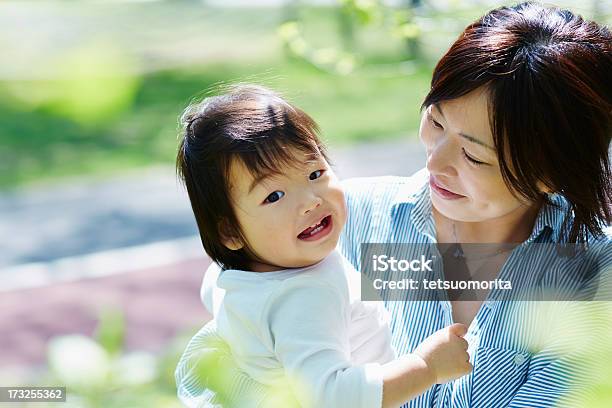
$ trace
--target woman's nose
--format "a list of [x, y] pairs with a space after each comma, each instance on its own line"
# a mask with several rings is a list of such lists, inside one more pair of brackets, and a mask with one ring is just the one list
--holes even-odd
[[426, 166], [429, 172], [436, 175], [442, 174], [448, 176], [456, 176], [457, 172], [454, 163], [455, 158], [453, 150], [455, 149], [451, 140], [445, 136], [441, 136], [431, 140], [430, 144], [427, 147], [427, 162]]

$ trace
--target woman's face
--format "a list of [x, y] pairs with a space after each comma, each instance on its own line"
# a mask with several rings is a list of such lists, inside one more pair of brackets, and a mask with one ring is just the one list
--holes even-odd
[[422, 118], [420, 126], [420, 137], [427, 151], [427, 167], [430, 173], [431, 200], [435, 209], [449, 219], [466, 222], [478, 222], [500, 218], [519, 210], [524, 210], [529, 203], [519, 201], [511, 192], [504, 182], [502, 178], [490, 128], [488, 112], [488, 95], [486, 89], [480, 88], [462, 97], [429, 106]]

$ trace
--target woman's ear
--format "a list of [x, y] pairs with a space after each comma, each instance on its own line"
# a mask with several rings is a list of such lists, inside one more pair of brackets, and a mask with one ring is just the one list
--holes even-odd
[[237, 235], [234, 228], [232, 228], [227, 220], [223, 219], [224, 220], [220, 221], [218, 226], [221, 240], [222, 244], [227, 248], [233, 251], [235, 251], [243, 248], [244, 246], [241, 240]]

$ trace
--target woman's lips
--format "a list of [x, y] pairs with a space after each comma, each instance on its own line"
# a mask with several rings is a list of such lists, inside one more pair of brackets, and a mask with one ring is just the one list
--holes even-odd
[[466, 197], [465, 196], [458, 194], [455, 193], [445, 189], [437, 184], [434, 177], [430, 175], [430, 185], [432, 189], [436, 194], [445, 199], [450, 200], [462, 198]]
[[305, 241], [315, 241], [320, 239], [328, 235], [331, 231], [333, 227], [332, 216], [328, 215], [329, 216], [324, 217], [320, 222], [313, 227], [309, 227], [303, 231], [298, 235], [298, 239]]

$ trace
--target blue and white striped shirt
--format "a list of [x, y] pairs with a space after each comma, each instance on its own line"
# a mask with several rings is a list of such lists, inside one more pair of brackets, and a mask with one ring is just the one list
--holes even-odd
[[[582, 341], [601, 328], [601, 323], [584, 317], [584, 308], [576, 309], [570, 306], [577, 303], [585, 304], [594, 302], [531, 302], [485, 301], [470, 325], [467, 335], [471, 362], [474, 366], [472, 373], [449, 383], [434, 386], [404, 407], [538, 407], [553, 406], [580, 386], [584, 371], [579, 369], [574, 352], [576, 344], [566, 337], [567, 333], [579, 335]], [[432, 215], [427, 173], [425, 169], [408, 178], [396, 177], [359, 178], [344, 181], [348, 212], [348, 219], [339, 244], [340, 251], [357, 269], [361, 271], [360, 243], [406, 243], [430, 245], [436, 243], [436, 233]], [[385, 304], [391, 314], [392, 343], [399, 355], [412, 352], [419, 343], [436, 331], [453, 323], [451, 304], [447, 301], [390, 301]], [[176, 374], [179, 398], [188, 406], [214, 406], [215, 396], [193, 376], [196, 371], [193, 357], [209, 346], [214, 335], [214, 326], [207, 326], [194, 336], [177, 367]], [[563, 240], [562, 228], [569, 206], [564, 198], [556, 194], [549, 197], [557, 206], [544, 205], [539, 212], [532, 232], [526, 243], [555, 243]], [[254, 402], [263, 400], [263, 390], [239, 372], [235, 372], [225, 400], [236, 401], [247, 393], [257, 396], [247, 406], [259, 406]], [[534, 267], [532, 259], [511, 255], [500, 271], [500, 276], [511, 274], [514, 282], [530, 278], [529, 269]], [[610, 251], [606, 250], [602, 264], [607, 274], [612, 263]], [[572, 327], [569, 332], [560, 326], [558, 315]], [[607, 228], [603, 242], [610, 243], [610, 228]], [[588, 313], [592, 316], [597, 310], [591, 308]]]

